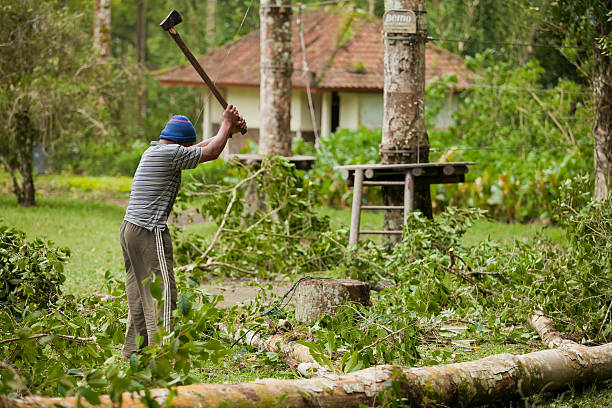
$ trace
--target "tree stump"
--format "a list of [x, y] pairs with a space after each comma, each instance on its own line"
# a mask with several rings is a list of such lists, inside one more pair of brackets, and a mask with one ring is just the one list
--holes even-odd
[[295, 317], [297, 321], [310, 323], [316, 320], [323, 314], [334, 314], [338, 306], [348, 302], [358, 303], [364, 305], [370, 305], [370, 288], [368, 283], [355, 280], [345, 279], [314, 279], [303, 280], [298, 286], [296, 292], [296, 308]]

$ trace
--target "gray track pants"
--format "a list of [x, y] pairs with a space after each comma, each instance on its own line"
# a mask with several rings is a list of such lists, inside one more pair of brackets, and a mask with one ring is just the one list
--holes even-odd
[[[151, 231], [125, 221], [121, 224], [120, 239], [124, 257], [126, 273], [126, 288], [128, 304], [128, 315], [123, 356], [128, 357], [140, 349], [136, 344], [136, 335], [141, 335], [144, 339], [141, 348], [154, 343], [154, 335], [161, 325], [169, 332], [171, 328], [170, 322], [172, 312], [176, 307], [177, 292], [173, 270], [173, 258], [171, 238], [167, 227], [162, 232], [158, 227]], [[161, 278], [162, 304], [158, 305], [157, 301], [151, 294], [149, 287], [154, 274]], [[148, 278], [146, 285], [141, 283]]]

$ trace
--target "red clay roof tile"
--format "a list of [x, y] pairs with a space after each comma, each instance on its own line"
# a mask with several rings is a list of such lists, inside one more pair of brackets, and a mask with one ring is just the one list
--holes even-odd
[[[381, 33], [381, 20], [365, 17], [335, 9], [325, 11], [309, 12], [303, 14], [304, 37], [305, 41], [308, 67], [314, 77], [311, 86], [313, 90], [321, 89], [375, 91], [382, 91], [384, 82], [384, 52]], [[199, 57], [198, 60], [217, 86], [252, 87], [259, 87], [260, 38], [257, 30]], [[473, 71], [466, 68], [461, 57], [428, 42], [426, 49], [426, 81], [448, 74], [456, 74], [458, 81], [456, 89], [466, 89], [472, 85]], [[175, 67], [156, 77], [163, 85], [202, 85], [202, 81], [196, 72], [189, 64], [183, 67]], [[293, 62], [294, 72], [292, 78], [294, 88], [302, 89], [306, 87], [298, 29], [295, 16], [292, 28]]]

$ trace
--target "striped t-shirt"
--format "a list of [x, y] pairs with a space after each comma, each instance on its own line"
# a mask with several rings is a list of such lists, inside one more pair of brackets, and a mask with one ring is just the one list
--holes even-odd
[[151, 145], [143, 154], [133, 179], [129, 202], [124, 219], [129, 222], [152, 231], [156, 226], [162, 229], [166, 228], [166, 222], [175, 200], [181, 183], [181, 171], [185, 169], [193, 169], [199, 164], [203, 149], [199, 147], [185, 147], [178, 144], [165, 144], [154, 140]]

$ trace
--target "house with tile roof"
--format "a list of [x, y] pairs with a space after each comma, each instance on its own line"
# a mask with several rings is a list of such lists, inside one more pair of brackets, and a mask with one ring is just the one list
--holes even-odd
[[[384, 53], [381, 31], [383, 25], [379, 19], [337, 9], [304, 13], [302, 20], [308, 70], [304, 69], [298, 26], [294, 17], [292, 31], [293, 63], [291, 113], [291, 130], [296, 136], [313, 141], [315, 125], [323, 137], [340, 128], [357, 129], [362, 126], [373, 128], [381, 127], [383, 115]], [[260, 66], [260, 36], [257, 30], [199, 57], [198, 60], [223, 94], [228, 102], [236, 105], [246, 120], [249, 128], [247, 135], [240, 137], [235, 136], [230, 145], [230, 152], [235, 153], [245, 145], [245, 138], [258, 141], [260, 122], [259, 104]], [[457, 94], [471, 86], [473, 72], [466, 68], [461, 57], [428, 42], [426, 49], [426, 83], [447, 74], [454, 74], [458, 79], [453, 91], [449, 96], [448, 107], [441, 112], [435, 122], [438, 127], [448, 126], [451, 113], [458, 101]], [[155, 77], [165, 86], [205, 86], [191, 64], [171, 69]], [[202, 134], [206, 138], [212, 136], [218, 128], [222, 110], [204, 87], [205, 104]], [[308, 83], [310, 88], [315, 121], [313, 125], [307, 91]]]

